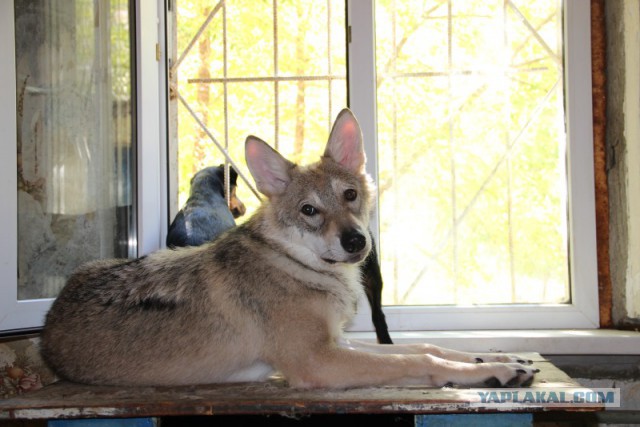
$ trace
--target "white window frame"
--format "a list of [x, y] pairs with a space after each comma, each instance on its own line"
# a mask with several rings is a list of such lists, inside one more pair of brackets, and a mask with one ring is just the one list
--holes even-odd
[[[565, 0], [565, 77], [567, 97], [568, 216], [570, 247], [570, 281], [572, 301], [568, 304], [527, 305], [523, 304], [470, 307], [460, 306], [391, 306], [385, 308], [387, 322], [391, 331], [518, 329], [599, 328], [597, 273], [597, 256], [593, 156], [591, 81], [590, 4], [588, 0]], [[348, 23], [352, 40], [348, 46], [349, 76], [358, 76], [349, 83], [350, 106], [360, 121], [366, 145], [369, 173], [377, 177], [375, 67], [375, 40], [374, 5], [372, 0], [348, 0]], [[353, 331], [364, 331], [372, 329], [367, 303], [360, 304], [359, 314], [349, 328]], [[377, 216], [373, 229], [375, 236], [379, 234]]]
[[[133, 245], [137, 245], [139, 256], [159, 249], [162, 245], [167, 225], [166, 132], [166, 81], [162, 56], [164, 50], [164, 26], [163, 1], [136, 0], [136, 32], [135, 37], [136, 59], [136, 73], [137, 161], [137, 238]], [[5, 59], [0, 64], [0, 95], [3, 101], [0, 106], [0, 130], [3, 136], [4, 151], [0, 157], [0, 190], [4, 205], [0, 212], [0, 223], [4, 226], [3, 239], [0, 250], [0, 332], [21, 331], [42, 327], [46, 313], [51, 305], [53, 298], [18, 300], [17, 291], [17, 170], [15, 143], [17, 135], [16, 110], [16, 90], [14, 1], [2, 0], [0, 4], [0, 51]]]
[[[446, 330], [595, 328], [599, 326], [598, 309], [591, 104], [590, 9], [588, 0], [565, 1], [566, 20], [565, 39], [568, 57], [566, 66], [568, 98], [569, 216], [571, 248], [571, 287], [572, 303], [567, 305], [517, 305], [482, 307], [385, 307], [390, 331]], [[167, 169], [167, 80], [165, 72], [165, 2], [136, 0], [136, 66], [138, 150], [137, 191], [137, 243], [139, 256], [161, 248], [165, 237], [168, 212]], [[40, 328], [53, 299], [18, 301], [17, 296], [17, 178], [16, 153], [9, 141], [16, 141], [15, 42], [13, 1], [1, 1], [0, 6], [0, 50], [6, 59], [0, 65], [0, 94], [4, 102], [0, 108], [0, 124], [6, 149], [0, 159], [0, 188], [5, 206], [0, 212], [0, 223], [4, 225], [5, 231], [0, 253], [0, 331]], [[349, 56], [349, 76], [356, 76], [349, 85], [350, 107], [358, 117], [364, 133], [369, 173], [377, 177], [374, 9], [373, 0], [348, 0], [348, 24], [351, 28], [351, 42], [348, 46]], [[359, 331], [372, 331], [368, 306], [364, 301], [350, 330]], [[379, 237], [377, 212], [372, 220], [372, 230]]]

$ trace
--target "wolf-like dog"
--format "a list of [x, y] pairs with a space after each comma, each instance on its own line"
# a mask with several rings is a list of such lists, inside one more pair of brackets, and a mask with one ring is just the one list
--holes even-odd
[[323, 157], [317, 163], [302, 167], [287, 160], [260, 139], [250, 135], [245, 142], [246, 161], [259, 189], [268, 199], [251, 218], [212, 243], [192, 248], [159, 251], [135, 260], [101, 260], [84, 265], [73, 274], [48, 313], [41, 343], [43, 357], [59, 376], [75, 382], [117, 385], [177, 385], [264, 380], [278, 370], [293, 388], [347, 388], [364, 386], [416, 384], [439, 387], [449, 384], [468, 385], [520, 386], [530, 384], [537, 370], [514, 355], [462, 353], [429, 345], [385, 345], [348, 342], [342, 338], [343, 327], [353, 316], [362, 291], [358, 267], [372, 248], [368, 225], [373, 203], [372, 181], [366, 173], [361, 127], [347, 108], [336, 117]]

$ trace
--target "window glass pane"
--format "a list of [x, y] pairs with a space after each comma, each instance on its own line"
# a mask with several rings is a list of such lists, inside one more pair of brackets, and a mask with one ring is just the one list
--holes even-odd
[[[336, 1], [282, 2], [181, 0], [177, 2], [175, 34], [171, 36], [175, 50], [170, 74], [176, 91], [170, 102], [171, 154], [177, 157], [172, 176], [171, 219], [188, 198], [191, 177], [203, 167], [220, 165], [225, 159], [213, 139], [228, 151], [231, 158], [245, 175], [249, 177], [244, 161], [244, 142], [249, 133], [258, 136], [295, 161], [306, 162], [317, 159], [326, 143], [333, 119], [346, 104], [345, 4]], [[257, 206], [259, 202], [249, 189], [248, 184], [238, 179], [238, 195], [247, 206], [249, 215]]]
[[562, 2], [550, 0], [532, 2], [471, 0], [425, 1], [381, 0], [376, 2], [376, 51], [379, 170], [382, 269], [385, 282], [384, 305], [423, 305], [529, 303], [565, 303], [570, 302], [568, 268], [562, 37]]
[[134, 169], [132, 64], [131, 59], [132, 51], [129, 2], [125, 0], [98, 1], [86, 0], [61, 1], [34, 0], [15, 2], [16, 37], [18, 192], [18, 296], [21, 300], [55, 297], [70, 273], [80, 264], [93, 259], [108, 257], [125, 257], [135, 254], [134, 213]]

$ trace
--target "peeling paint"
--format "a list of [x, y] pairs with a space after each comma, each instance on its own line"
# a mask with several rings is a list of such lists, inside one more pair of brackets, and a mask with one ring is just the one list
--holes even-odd
[[640, 81], [638, 77], [640, 70], [640, 52], [637, 48], [640, 42], [640, 9], [637, 1], [624, 0], [624, 14], [625, 74], [624, 115], [625, 116], [624, 131], [626, 142], [627, 169], [628, 219], [628, 260], [626, 280], [626, 313], [629, 318], [640, 318], [640, 256], [640, 196], [640, 163], [636, 161], [640, 156], [640, 102]]

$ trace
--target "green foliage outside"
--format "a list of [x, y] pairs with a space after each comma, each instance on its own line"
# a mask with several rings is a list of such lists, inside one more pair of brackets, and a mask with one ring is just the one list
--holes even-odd
[[[381, 232], [380, 242], [385, 289], [384, 304], [446, 304], [559, 303], [569, 301], [566, 210], [565, 145], [563, 109], [561, 14], [559, 1], [383, 1], [376, 2], [378, 149]], [[346, 105], [345, 7], [341, 1], [278, 1], [275, 14], [272, 1], [234, 1], [219, 9], [177, 69], [178, 91], [248, 176], [244, 163], [244, 140], [249, 133], [261, 137], [298, 162], [305, 163], [318, 159], [336, 113]], [[223, 162], [223, 157], [181, 104], [178, 114], [180, 204], [187, 198], [190, 177], [202, 167]], [[178, 56], [185, 50], [216, 5], [214, 1], [178, 0]], [[238, 191], [251, 212], [259, 203], [242, 182]]]
[[[244, 164], [244, 141], [250, 133], [267, 141], [288, 157], [300, 163], [316, 161], [326, 141], [333, 118], [346, 104], [346, 69], [344, 9], [339, 3], [309, 2], [281, 1], [275, 16], [272, 1], [231, 1], [218, 11], [179, 68], [178, 85], [180, 93], [208, 127], [221, 145], [228, 147], [231, 158], [241, 166], [244, 173], [249, 176]], [[224, 159], [205, 133], [198, 127], [188, 111], [180, 105], [178, 120], [180, 204], [184, 202], [188, 194], [190, 177], [203, 166], [220, 164]], [[183, 51], [216, 6], [215, 2], [179, 0], [178, 5], [178, 55]], [[244, 183], [240, 183], [239, 194], [252, 211], [259, 203]], [[331, 40], [327, 32], [328, 14], [331, 13]], [[192, 83], [193, 78], [208, 79], [208, 83]], [[276, 64], [274, 45], [275, 36], [278, 40]], [[309, 80], [294, 80], [301, 75]], [[225, 42], [227, 51], [225, 72]], [[226, 42], [224, 19], [226, 15]], [[315, 24], [317, 18], [322, 25]]]

